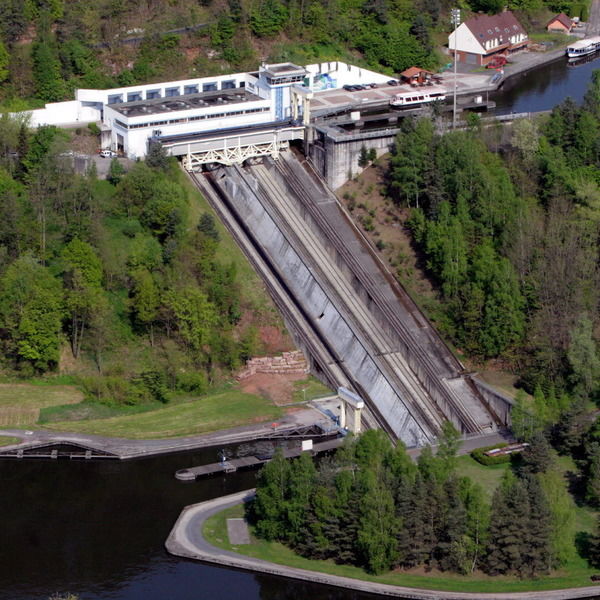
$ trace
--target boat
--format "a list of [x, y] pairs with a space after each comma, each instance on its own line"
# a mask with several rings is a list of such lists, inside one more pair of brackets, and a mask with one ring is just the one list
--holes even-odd
[[567, 47], [566, 53], [569, 58], [576, 58], [591, 54], [599, 50], [600, 48], [600, 35], [595, 37], [589, 38], [577, 41]]
[[435, 89], [426, 89], [420, 88], [405, 92], [398, 93], [391, 97], [390, 102], [390, 106], [397, 107], [416, 105], [445, 100], [446, 96], [446, 89], [435, 85]]

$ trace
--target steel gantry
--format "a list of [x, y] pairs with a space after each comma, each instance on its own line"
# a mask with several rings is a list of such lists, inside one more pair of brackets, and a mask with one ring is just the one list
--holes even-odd
[[243, 130], [224, 132], [215, 132], [209, 135], [193, 135], [161, 140], [170, 155], [182, 157], [184, 168], [189, 171], [198, 171], [202, 169], [202, 164], [217, 163], [228, 166], [243, 163], [248, 158], [270, 156], [276, 159], [282, 151], [288, 148], [290, 140], [304, 139], [304, 126], [298, 125], [278, 126], [268, 128], [248, 127]]

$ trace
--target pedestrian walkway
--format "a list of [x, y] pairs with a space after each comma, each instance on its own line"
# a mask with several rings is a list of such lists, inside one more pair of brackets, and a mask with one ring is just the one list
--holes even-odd
[[201, 534], [205, 521], [215, 514], [232, 506], [252, 500], [255, 490], [251, 489], [186, 507], [175, 524], [165, 544], [167, 551], [176, 556], [211, 563], [218, 566], [242, 569], [349, 589], [356, 591], [400, 598], [409, 598], [415, 600], [566, 600], [596, 597], [600, 596], [600, 587], [596, 586], [537, 592], [499, 593], [471, 593], [425, 590], [366, 581], [286, 566], [246, 556], [212, 546]]

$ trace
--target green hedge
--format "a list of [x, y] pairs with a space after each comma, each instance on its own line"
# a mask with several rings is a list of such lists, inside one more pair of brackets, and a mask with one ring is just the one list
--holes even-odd
[[493, 449], [503, 448], [507, 446], [507, 443], [502, 443], [496, 445], [475, 449], [470, 454], [472, 458], [481, 464], [487, 466], [509, 463], [511, 459], [511, 455], [509, 454], [497, 456], [488, 456], [483, 453]]

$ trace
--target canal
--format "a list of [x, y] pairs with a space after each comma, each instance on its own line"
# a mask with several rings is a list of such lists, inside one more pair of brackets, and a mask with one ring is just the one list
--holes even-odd
[[172, 455], [133, 461], [0, 460], [1, 493], [0, 600], [47, 600], [51, 594], [69, 592], [79, 594], [81, 600], [230, 600], [240, 598], [247, 600], [277, 600], [307, 598], [314, 600], [371, 600], [372, 596], [272, 577], [213, 567], [169, 556], [164, 549], [164, 543], [182, 508], [186, 505], [253, 487], [255, 472], [241, 472], [234, 475], [216, 477], [194, 483], [181, 483], [173, 476], [177, 469], [218, 461], [218, 449], [207, 449], [193, 454]]
[[499, 91], [490, 94], [490, 99], [497, 101], [496, 114], [500, 114], [543, 111], [551, 109], [567, 97], [571, 97], [579, 103], [583, 98], [594, 69], [600, 69], [600, 52], [585, 59], [583, 63], [571, 66], [565, 57], [531, 71], [526, 72], [508, 79]]
[[[81, 600], [228, 600], [240, 598], [247, 600], [374, 600], [374, 596], [278, 578], [213, 567], [171, 557], [165, 552], [163, 544], [181, 509], [186, 505], [253, 487], [255, 473], [246, 472], [185, 484], [174, 479], [176, 469], [218, 461], [217, 449], [207, 449], [200, 452], [126, 462], [13, 461], [0, 461], [0, 512], [1, 516], [0, 573], [0, 600], [45, 600], [53, 593], [73, 592], [80, 595]], [[582, 99], [593, 70], [600, 67], [600, 57], [574, 68], [563, 59], [516, 77], [491, 97], [496, 100], [498, 113], [548, 110], [569, 95], [578, 101]]]

